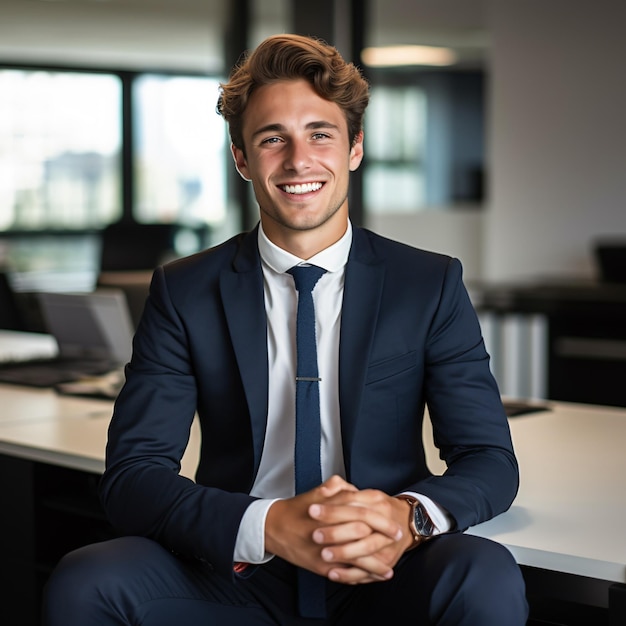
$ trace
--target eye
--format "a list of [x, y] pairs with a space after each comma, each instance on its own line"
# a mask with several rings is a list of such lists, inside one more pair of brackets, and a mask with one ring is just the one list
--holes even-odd
[[312, 139], [317, 140], [329, 139], [330, 135], [326, 133], [322, 132], [317, 132], [312, 135]]
[[261, 140], [261, 145], [269, 145], [278, 143], [282, 140], [279, 137], [273, 136]]

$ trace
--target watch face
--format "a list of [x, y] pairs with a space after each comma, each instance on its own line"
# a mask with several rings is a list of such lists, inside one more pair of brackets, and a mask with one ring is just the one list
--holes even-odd
[[414, 509], [414, 515], [415, 527], [419, 535], [426, 537], [432, 536], [434, 529], [434, 525], [421, 503], [417, 503]]

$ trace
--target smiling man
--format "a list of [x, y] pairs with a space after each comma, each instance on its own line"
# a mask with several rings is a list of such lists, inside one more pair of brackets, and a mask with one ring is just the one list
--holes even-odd
[[[521, 572], [506, 548], [461, 532], [508, 509], [517, 491], [518, 471], [504, 410], [457, 260], [390, 241], [350, 224], [348, 201], [349, 176], [363, 158], [362, 120], [368, 100], [368, 86], [354, 66], [345, 62], [334, 48], [312, 38], [283, 34], [266, 40], [235, 69], [221, 91], [218, 110], [228, 122], [236, 168], [253, 186], [261, 217], [258, 227], [219, 246], [157, 269], [109, 430], [106, 470], [100, 485], [107, 516], [124, 536], [72, 552], [61, 561], [45, 589], [44, 624], [49, 626], [134, 625], [377, 624], [512, 626], [526, 624], [527, 609]], [[195, 483], [178, 474], [194, 414], [201, 420], [202, 449]], [[433, 476], [426, 465], [421, 431], [427, 404], [439, 452], [449, 468], [442, 476]]]
[[251, 94], [242, 128], [242, 145], [233, 145], [232, 150], [237, 168], [244, 178], [251, 180], [258, 203], [264, 232], [273, 243], [299, 257], [307, 259], [338, 241], [346, 232], [348, 217], [348, 200], [349, 172], [358, 168], [363, 155], [363, 135], [361, 130], [353, 139], [349, 138], [345, 115], [337, 104], [322, 98], [305, 79], [296, 79], [263, 85]]

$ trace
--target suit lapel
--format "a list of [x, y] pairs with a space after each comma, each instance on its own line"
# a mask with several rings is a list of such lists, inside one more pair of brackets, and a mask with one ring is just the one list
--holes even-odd
[[[268, 391], [267, 332], [262, 273], [256, 229], [244, 236], [231, 268], [223, 269], [220, 278], [220, 287], [228, 326], [249, 408], [253, 438], [255, 473], [258, 468], [263, 448], [267, 419]], [[375, 255], [364, 232], [356, 227], [353, 232], [353, 242], [346, 269], [343, 300], [339, 357], [339, 397], [345, 466], [349, 474], [352, 440], [359, 413], [369, 358], [380, 305], [385, 269], [380, 259]]]
[[243, 384], [250, 415], [253, 438], [255, 473], [258, 468], [263, 447], [267, 420], [268, 394], [268, 368], [266, 315], [264, 302], [263, 279], [257, 241], [257, 228], [244, 236], [232, 267], [223, 270], [220, 277], [220, 287], [228, 326]]
[[350, 479], [351, 453], [353, 436], [359, 413], [369, 357], [379, 312], [385, 269], [381, 261], [374, 253], [367, 237], [362, 230], [355, 228], [353, 234], [353, 242], [346, 269], [341, 322], [341, 331], [339, 357], [339, 396], [344, 457], [346, 470]]

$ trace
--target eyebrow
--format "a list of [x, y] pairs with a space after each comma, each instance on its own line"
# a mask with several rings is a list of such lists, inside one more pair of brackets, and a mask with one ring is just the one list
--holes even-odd
[[[274, 123], [263, 126], [252, 133], [252, 139], [259, 135], [271, 132], [286, 132], [286, 127], [279, 123]], [[312, 130], [327, 129], [340, 130], [337, 125], [327, 121], [321, 120], [307, 123], [305, 127], [306, 130]]]

